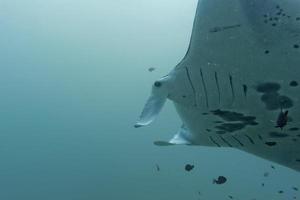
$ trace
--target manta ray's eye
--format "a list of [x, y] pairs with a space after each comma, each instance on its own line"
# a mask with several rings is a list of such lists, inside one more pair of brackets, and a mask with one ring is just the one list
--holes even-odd
[[157, 80], [154, 84], [155, 87], [161, 87], [162, 83], [158, 81]]

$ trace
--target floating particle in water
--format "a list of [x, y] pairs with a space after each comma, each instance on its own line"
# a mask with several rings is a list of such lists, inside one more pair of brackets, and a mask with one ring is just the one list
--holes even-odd
[[227, 178], [223, 176], [219, 176], [217, 179], [213, 179], [213, 184], [224, 184], [227, 180]]
[[294, 44], [293, 47], [297, 49], [299, 48], [299, 45], [298, 44]]
[[157, 163], [156, 165], [156, 170], [159, 171], [160, 171], [160, 167]]
[[294, 186], [295, 187], [292, 187], [293, 190], [298, 191], [298, 188]]
[[269, 176], [269, 172], [265, 172], [264, 175], [264, 177], [268, 177]]
[[269, 50], [264, 50], [266, 51], [263, 53], [268, 54], [271, 52]]
[[271, 168], [274, 169], [275, 169], [275, 166], [271, 165]]
[[157, 69], [155, 67], [151, 67], [149, 68], [148, 69], [149, 72], [152, 72]]
[[278, 191], [279, 194], [283, 194], [285, 192], [281, 190]]
[[265, 183], [262, 183], [261, 186], [264, 187], [265, 185]]
[[232, 195], [228, 195], [228, 198], [233, 199], [233, 196]]
[[195, 165], [187, 164], [185, 166], [185, 170], [188, 171], [189, 171], [193, 170], [194, 166]]

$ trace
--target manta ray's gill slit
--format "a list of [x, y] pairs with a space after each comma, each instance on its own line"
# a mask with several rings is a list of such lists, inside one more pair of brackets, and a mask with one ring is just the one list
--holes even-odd
[[245, 146], [244, 145], [239, 139], [234, 136], [231, 137], [238, 142], [241, 146]]
[[208, 100], [208, 95], [206, 86], [203, 74], [201, 67], [200, 69], [200, 73], [201, 77], [204, 90], [205, 94], [206, 102], [206, 106], [209, 107]]
[[249, 135], [245, 134], [245, 138], [246, 136], [247, 138], [250, 142], [250, 143], [255, 144], [254, 141]]
[[232, 145], [221, 136], [219, 136], [223, 142], [227, 144], [229, 147], [234, 147]]
[[185, 67], [188, 80], [191, 86], [193, 92], [195, 104], [196, 108], [197, 107], [196, 92], [195, 88], [192, 82], [189, 70], [187, 67]]
[[247, 94], [248, 88], [246, 84], [243, 84], [243, 90], [245, 99], [247, 96]]
[[217, 88], [218, 96], [218, 100], [220, 106], [221, 97], [220, 88], [218, 78], [217, 72], [215, 72], [215, 80]]
[[276, 145], [278, 143], [271, 141], [269, 142], [265, 142], [266, 145], [271, 146], [271, 147]]
[[219, 145], [210, 135], [209, 140], [210, 138], [211, 142], [215, 144], [216, 146], [221, 147], [221, 145]]
[[233, 85], [233, 79], [231, 75], [229, 73], [229, 78], [231, 90], [232, 96], [232, 104], [234, 102], [235, 98], [235, 93]]

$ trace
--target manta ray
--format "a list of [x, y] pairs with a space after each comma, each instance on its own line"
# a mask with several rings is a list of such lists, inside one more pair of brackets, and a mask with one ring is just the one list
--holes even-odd
[[300, 1], [294, 0], [199, 0], [197, 7], [189, 46], [186, 54], [180, 62], [170, 73], [154, 82], [151, 93], [135, 126], [140, 127], [150, 124], [158, 115], [167, 99], [173, 102], [182, 122], [181, 129], [168, 141], [155, 141], [154, 144], [161, 146], [180, 144], [206, 146], [221, 148], [225, 147], [237, 149], [277, 163], [300, 172], [300, 88], [298, 84], [300, 77]]

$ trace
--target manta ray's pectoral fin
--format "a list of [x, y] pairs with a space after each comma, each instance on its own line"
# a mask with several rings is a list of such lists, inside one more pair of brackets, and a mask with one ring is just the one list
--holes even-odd
[[190, 134], [189, 133], [188, 129], [183, 125], [181, 127], [174, 136], [169, 142], [163, 141], [155, 141], [154, 144], [158, 146], [162, 146], [179, 145], [190, 145], [192, 144], [190, 140], [188, 138]]
[[138, 120], [134, 126], [136, 128], [148, 125], [155, 120], [155, 119], [158, 115], [162, 109], [166, 101], [168, 94], [168, 92], [166, 86], [166, 81], [167, 79], [165, 77], [155, 82], [152, 87], [152, 91], [150, 96], [147, 101], [141, 114]]

